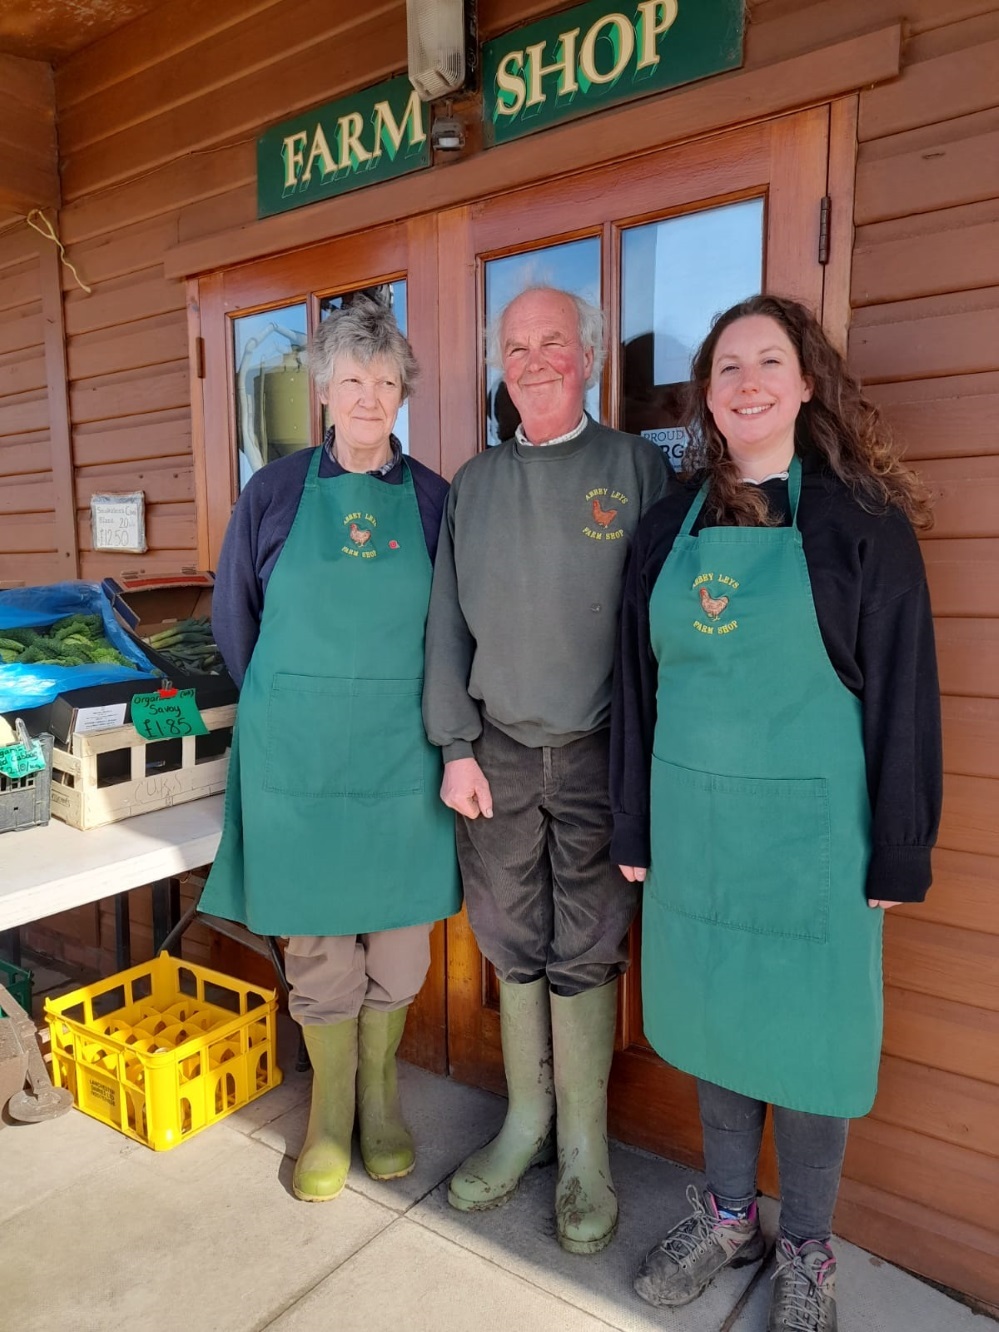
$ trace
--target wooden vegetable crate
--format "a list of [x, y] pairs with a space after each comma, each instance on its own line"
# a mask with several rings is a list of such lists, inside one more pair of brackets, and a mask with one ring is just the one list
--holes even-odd
[[131, 724], [98, 732], [71, 735], [67, 747], [57, 745], [53, 751], [53, 778], [51, 788], [51, 814], [83, 831], [137, 815], [224, 791], [236, 709], [229, 705], [205, 710], [201, 715], [210, 734], [147, 742]]

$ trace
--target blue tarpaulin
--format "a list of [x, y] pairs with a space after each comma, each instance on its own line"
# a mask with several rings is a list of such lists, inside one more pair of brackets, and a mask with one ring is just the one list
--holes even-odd
[[35, 664], [0, 664], [0, 712], [11, 712], [43, 705], [67, 690], [156, 676], [158, 672], [117, 622], [107, 599], [97, 584], [75, 581], [44, 586], [0, 591], [0, 637], [4, 629], [40, 627], [75, 614], [101, 616], [104, 635], [116, 649], [137, 665], [135, 670], [119, 665], [98, 663], [69, 667]]

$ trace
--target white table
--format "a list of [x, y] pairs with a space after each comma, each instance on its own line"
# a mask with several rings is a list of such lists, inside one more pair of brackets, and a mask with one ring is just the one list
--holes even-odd
[[[171, 878], [214, 861], [221, 835], [224, 796], [220, 795], [187, 802], [84, 832], [53, 818], [46, 827], [6, 833], [0, 838], [0, 930], [12, 929], [49, 915], [149, 884], [166, 889]], [[119, 953], [127, 947], [127, 913], [117, 914]]]

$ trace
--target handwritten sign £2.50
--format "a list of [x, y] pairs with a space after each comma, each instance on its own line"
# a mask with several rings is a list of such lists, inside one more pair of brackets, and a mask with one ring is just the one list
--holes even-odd
[[201, 716], [195, 701], [195, 690], [191, 688], [162, 694], [158, 691], [148, 694], [134, 695], [130, 701], [131, 718], [137, 732], [146, 740], [153, 741], [208, 734], [208, 730]]

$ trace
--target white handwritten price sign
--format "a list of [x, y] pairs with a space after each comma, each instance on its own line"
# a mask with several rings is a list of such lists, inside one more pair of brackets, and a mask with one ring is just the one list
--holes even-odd
[[103, 493], [93, 495], [91, 499], [91, 521], [93, 549], [141, 553], [147, 550], [144, 516], [144, 491], [125, 493]]
[[208, 730], [195, 702], [195, 690], [191, 688], [183, 690], [166, 690], [133, 696], [130, 702], [131, 719], [136, 730], [144, 739], [153, 741], [208, 734]]

